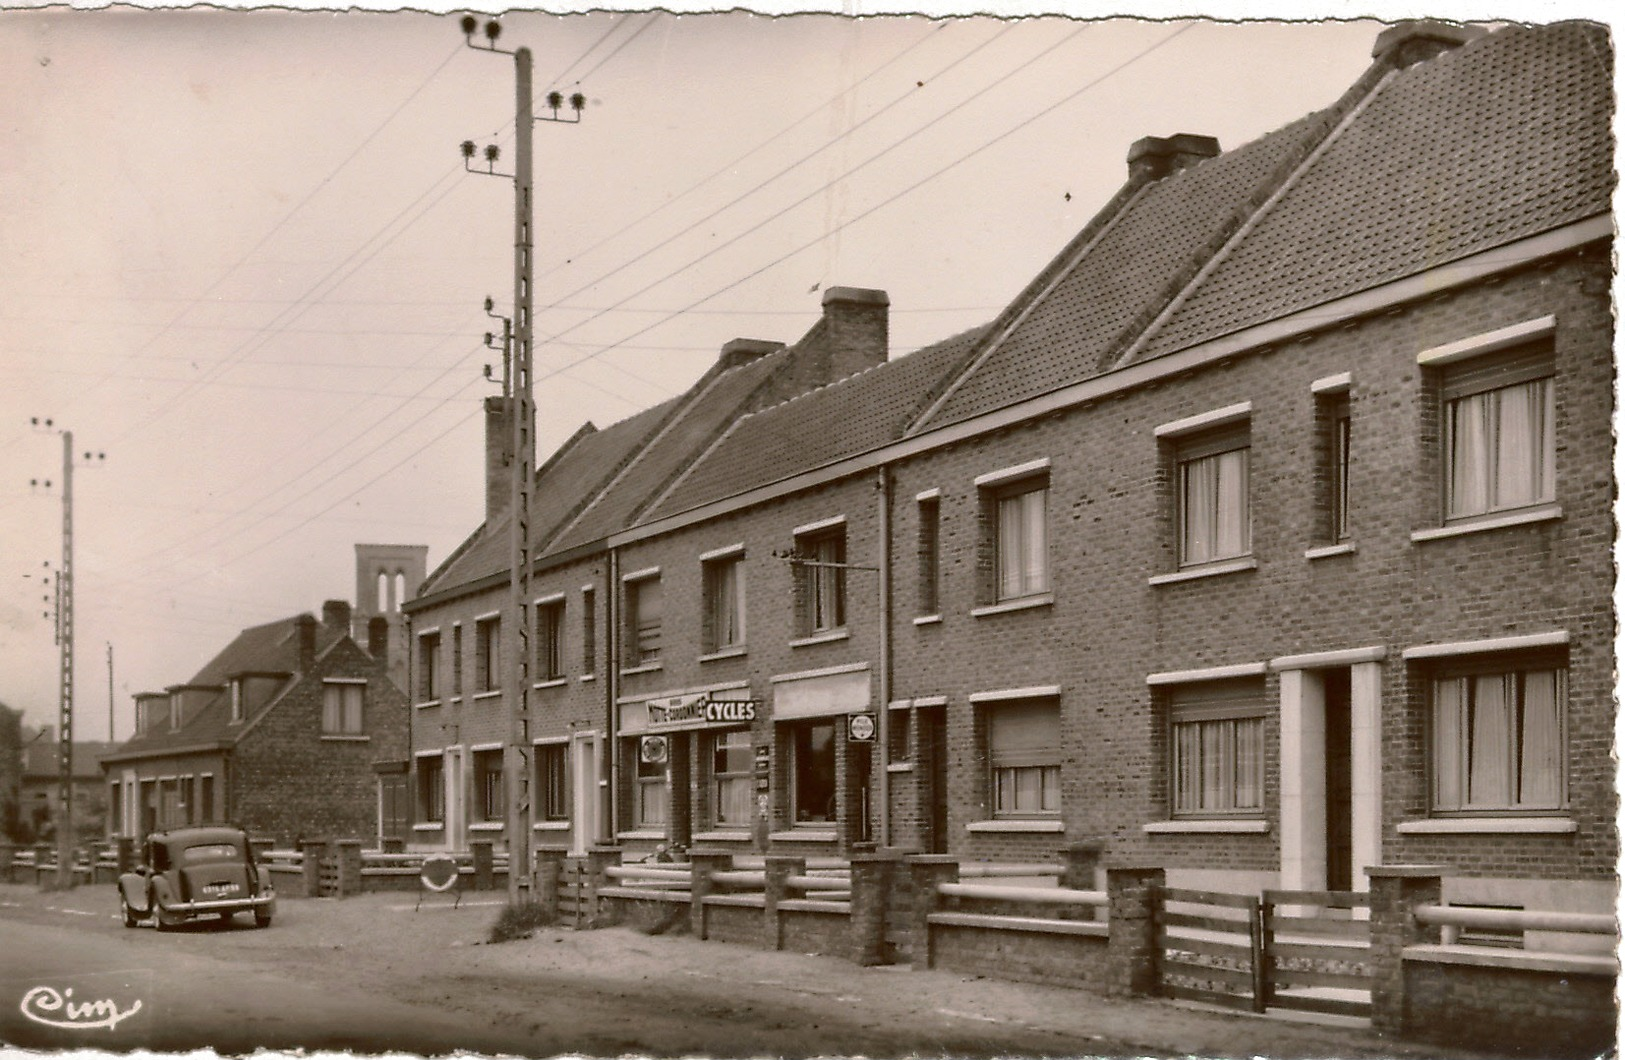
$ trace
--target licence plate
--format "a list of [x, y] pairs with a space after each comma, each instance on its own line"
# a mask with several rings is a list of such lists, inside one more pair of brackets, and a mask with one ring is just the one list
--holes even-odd
[[209, 897], [219, 897], [236, 893], [237, 889], [237, 885], [232, 883], [212, 883], [204, 885], [202, 889], [204, 894]]

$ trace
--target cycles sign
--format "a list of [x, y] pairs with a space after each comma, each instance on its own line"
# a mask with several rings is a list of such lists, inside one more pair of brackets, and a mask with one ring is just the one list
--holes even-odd
[[757, 701], [748, 699], [712, 699], [709, 692], [647, 700], [648, 727], [651, 731], [672, 730], [753, 723], [756, 717]]

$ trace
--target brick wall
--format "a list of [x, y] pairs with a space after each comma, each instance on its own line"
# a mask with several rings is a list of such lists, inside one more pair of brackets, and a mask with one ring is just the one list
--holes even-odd
[[1409, 960], [1405, 961], [1406, 1036], [1445, 1045], [1489, 1050], [1500, 1056], [1592, 1057], [1606, 1054], [1616, 1042], [1617, 1014], [1615, 997], [1616, 975], [1568, 974]]
[[995, 978], [1081, 987], [1105, 992], [1106, 938], [1086, 937], [958, 925], [936, 924], [931, 927], [933, 967]]

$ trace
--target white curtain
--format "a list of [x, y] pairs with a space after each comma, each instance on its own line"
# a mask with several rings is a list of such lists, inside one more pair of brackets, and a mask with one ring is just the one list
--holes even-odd
[[1241, 556], [1250, 552], [1250, 515], [1248, 507], [1248, 449], [1244, 448], [1184, 462], [1182, 466], [1184, 477], [1184, 515], [1182, 562], [1189, 564]]
[[1468, 768], [1468, 803], [1477, 806], [1506, 806], [1512, 803], [1512, 795], [1509, 772], [1510, 758], [1512, 691], [1509, 687], [1516, 675], [1494, 674], [1473, 677], [1473, 701], [1471, 705], [1470, 752]]
[[1254, 809], [1262, 806], [1263, 746], [1263, 719], [1238, 719], [1233, 723], [1235, 744], [1235, 780], [1233, 806], [1238, 809]]
[[1489, 506], [1489, 475], [1486, 440], [1489, 433], [1489, 394], [1481, 394], [1459, 399], [1451, 404], [1451, 433], [1449, 515], [1457, 516], [1485, 512]]
[[1003, 599], [1015, 598], [1047, 590], [1047, 530], [1045, 513], [1047, 490], [1040, 489], [1001, 499], [998, 504], [998, 598]]
[[1434, 687], [1434, 728], [1433, 732], [1435, 803], [1441, 809], [1458, 809], [1463, 802], [1461, 784], [1463, 698], [1465, 690], [1465, 682], [1462, 678], [1437, 681]]
[[1561, 801], [1560, 779], [1561, 773], [1560, 674], [1555, 671], [1530, 671], [1524, 675], [1524, 691], [1521, 739], [1519, 805], [1538, 807], [1555, 807]]
[[1535, 503], [1552, 498], [1551, 469], [1554, 457], [1550, 421], [1551, 380], [1544, 379], [1498, 391], [1499, 413], [1496, 436], [1496, 464], [1494, 508], [1504, 508]]

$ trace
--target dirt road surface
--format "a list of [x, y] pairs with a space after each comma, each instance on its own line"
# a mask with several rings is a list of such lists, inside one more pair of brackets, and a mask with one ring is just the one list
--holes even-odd
[[[282, 901], [271, 929], [203, 922], [172, 934], [121, 926], [111, 884], [55, 893], [0, 883], [0, 1043], [38, 1049], [69, 1048], [252, 1051], [254, 1047], [443, 1054], [461, 1050], [487, 1055], [914, 1056], [1083, 1056], [1472, 1057], [1477, 1054], [1410, 1047], [1346, 1025], [1301, 1023], [1201, 1010], [1153, 1000], [1108, 1000], [1080, 991], [897, 968], [859, 968], [838, 958], [774, 952], [621, 928], [582, 932], [545, 928], [526, 939], [491, 946], [483, 940], [502, 903], [498, 895], [469, 895], [455, 911], [447, 898], [434, 898], [414, 913], [412, 894]], [[21, 1013], [25, 996], [38, 1016], [42, 990], [55, 991], [59, 1021], [67, 1003], [110, 1002], [101, 1014], [140, 1007], [111, 1028], [53, 1028]]]

